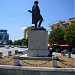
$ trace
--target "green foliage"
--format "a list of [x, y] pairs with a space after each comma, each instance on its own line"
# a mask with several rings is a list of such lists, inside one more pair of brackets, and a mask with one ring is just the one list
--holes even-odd
[[75, 45], [75, 22], [70, 24], [69, 24], [66, 29], [64, 37], [64, 39], [67, 43]]
[[14, 45], [22, 45], [22, 40], [15, 40], [14, 43]]
[[58, 28], [51, 31], [49, 35], [49, 43], [54, 44], [59, 44], [64, 42], [64, 36], [65, 30], [63, 28], [59, 27]]
[[7, 43], [9, 45], [13, 45], [13, 44], [12, 40], [8, 40]]
[[49, 43], [53, 44], [57, 44], [64, 43], [75, 45], [75, 22], [71, 23], [65, 28], [67, 29], [59, 28], [52, 30], [50, 34], [49, 35]]
[[23, 46], [28, 45], [28, 39], [22, 38], [24, 39], [18, 40], [16, 40], [14, 41], [14, 45], [18, 45]]
[[22, 41], [22, 46], [24, 46], [28, 44], [28, 39], [23, 38]]

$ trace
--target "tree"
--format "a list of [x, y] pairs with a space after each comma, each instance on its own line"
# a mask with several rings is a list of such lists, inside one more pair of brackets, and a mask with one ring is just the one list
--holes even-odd
[[14, 43], [14, 45], [22, 45], [22, 40], [15, 40]]
[[9, 45], [13, 45], [13, 44], [12, 40], [8, 40], [7, 43]]
[[66, 42], [66, 43], [75, 45], [75, 22], [74, 22], [70, 24], [69, 24], [66, 29], [64, 37], [64, 39]]
[[22, 46], [24, 46], [28, 44], [28, 39], [23, 38], [22, 41]]
[[49, 35], [49, 43], [54, 44], [59, 44], [64, 43], [64, 35], [65, 31], [62, 27], [58, 27], [58, 28], [51, 31]]
[[28, 47], [28, 39], [22, 38], [24, 39], [18, 40], [16, 40], [14, 41], [14, 45], [18, 45], [23, 46], [27, 45]]
[[17, 45], [17, 40], [15, 40], [14, 43], [14, 45]]

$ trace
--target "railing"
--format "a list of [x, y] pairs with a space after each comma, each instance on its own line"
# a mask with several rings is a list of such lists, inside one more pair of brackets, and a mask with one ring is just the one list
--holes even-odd
[[[19, 66], [19, 64], [20, 66], [19, 61], [21, 61], [29, 65], [31, 65], [36, 66], [34, 65], [38, 66], [36, 65], [42, 65], [47, 63], [51, 61], [52, 61], [52, 67], [57, 67], [57, 57], [56, 56], [50, 57], [20, 57], [17, 55], [15, 55], [14, 60], [14, 64], [15, 66]], [[36, 64], [32, 63], [34, 64], [24, 61], [25, 60], [37, 60], [46, 61], [40, 64]]]
[[[67, 61], [62, 60], [55, 56], [49, 57], [22, 57], [18, 55], [15, 55], [14, 58], [12, 58], [4, 62], [0, 62], [0, 65], [8, 63], [12, 61], [13, 59], [14, 63], [15, 66], [22, 66], [22, 64], [20, 65], [20, 61], [28, 65], [36, 66], [40, 66], [48, 63], [52, 63], [52, 67], [56, 67], [54, 68], [59, 67], [57, 65], [58, 61], [59, 62], [65, 65], [65, 66], [74, 67], [75, 67], [75, 66], [71, 65], [73, 64], [65, 63]], [[45, 61], [40, 63], [35, 63], [35, 64], [28, 61], [24, 61], [26, 60], [35, 60], [40, 61], [38, 60], [43, 61]], [[2, 58], [2, 52], [0, 52], [0, 58]], [[11, 54], [10, 50], [8, 53], [9, 57]], [[58, 65], [59, 65], [60, 64], [58, 64]]]

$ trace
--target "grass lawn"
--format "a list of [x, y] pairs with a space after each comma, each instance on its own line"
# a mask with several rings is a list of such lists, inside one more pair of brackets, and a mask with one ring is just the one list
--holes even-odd
[[[38, 60], [20, 60], [19, 64], [20, 62], [20, 65], [25, 66], [39, 67], [52, 67], [52, 61], [44, 61], [40, 60], [42, 61]], [[61, 68], [75, 68], [75, 59], [69, 58], [66, 56], [57, 56], [58, 59], [61, 59], [57, 62], [57, 66]], [[13, 60], [14, 56], [13, 54], [12, 56], [8, 56], [1, 58], [0, 59], [0, 65], [14, 65], [14, 58]]]

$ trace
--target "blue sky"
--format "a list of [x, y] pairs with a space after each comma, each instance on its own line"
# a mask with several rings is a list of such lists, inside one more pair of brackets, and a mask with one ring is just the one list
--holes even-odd
[[[0, 29], [7, 29], [10, 36], [10, 40], [11, 39], [13, 40], [15, 37], [15, 40], [20, 39], [22, 39], [24, 34], [22, 28], [23, 27], [27, 27], [32, 25], [31, 22], [32, 24], [31, 19], [31, 15], [32, 14], [28, 13], [28, 10], [32, 8], [34, 1], [35, 0], [0, 0]], [[75, 12], [74, 3], [75, 0], [38, 0], [39, 2], [39, 6], [41, 11], [42, 17], [43, 15], [44, 20], [42, 24], [42, 26], [44, 26], [48, 31], [50, 30], [49, 25], [58, 21], [63, 20], [61, 21], [65, 20], [69, 20], [67, 19], [74, 17]]]

